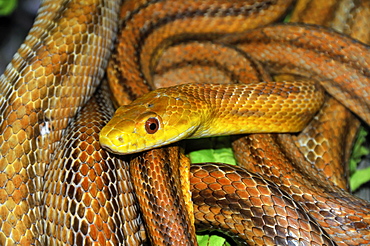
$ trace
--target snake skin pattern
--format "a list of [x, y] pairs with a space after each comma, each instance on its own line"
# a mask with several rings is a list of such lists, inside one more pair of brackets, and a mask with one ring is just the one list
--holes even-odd
[[[290, 136], [250, 135], [235, 142], [236, 157], [244, 168], [215, 163], [193, 164], [189, 173], [182, 173], [187, 161], [176, 146], [162, 148], [131, 156], [117, 156], [104, 151], [98, 143], [98, 133], [112, 114], [109, 90], [103, 85], [96, 90], [108, 63], [107, 77], [115, 97], [113, 101], [116, 106], [125, 104], [163, 83], [172, 82], [175, 70], [181, 80], [189, 77], [190, 82], [204, 82], [208, 77], [205, 72], [211, 72], [215, 83], [249, 80], [271, 80], [270, 75], [265, 72], [299, 74], [322, 82], [324, 88], [368, 123], [368, 99], [361, 94], [368, 89], [369, 47], [321, 27], [289, 24], [278, 24], [219, 39], [224, 34], [240, 32], [273, 22], [281, 17], [292, 1], [247, 1], [234, 4], [223, 0], [219, 6], [212, 1], [190, 1], [181, 6], [175, 1], [125, 1], [121, 9], [122, 28], [114, 54], [108, 62], [118, 28], [120, 1], [43, 1], [33, 29], [0, 80], [0, 245], [144, 245], [149, 239], [153, 245], [197, 245], [188, 205], [183, 199], [184, 191], [176, 192], [186, 185], [178, 177], [185, 179], [189, 174], [197, 230], [223, 230], [241, 244], [256, 245], [367, 245], [370, 240], [369, 204], [348, 194], [345, 190], [336, 187], [311, 166], [289, 141]], [[355, 9], [368, 8], [368, 1], [355, 1]], [[355, 24], [366, 25], [358, 11], [354, 13]], [[326, 2], [339, 9], [346, 1]], [[358, 39], [366, 42], [367, 32], [359, 32]], [[233, 64], [231, 57], [238, 57], [245, 65]], [[236, 71], [237, 67], [251, 71], [245, 76]], [[180, 59], [177, 49], [181, 49], [186, 58]], [[199, 41], [188, 41], [200, 35], [204, 39]], [[352, 35], [356, 26], [349, 30], [340, 30]], [[176, 58], [165, 58], [171, 53], [177, 54]], [[191, 55], [190, 47], [194, 47], [196, 55]], [[304, 10], [316, 5], [308, 4]], [[291, 146], [287, 151], [281, 146]]]
[[[40, 220], [42, 216], [41, 202], [45, 171], [53, 157], [57, 145], [67, 126], [81, 107], [92, 96], [104, 73], [104, 68], [110, 55], [117, 29], [119, 2], [103, 1], [97, 4], [75, 1], [44, 1], [40, 7], [38, 16], [25, 42], [16, 54], [4, 73], [0, 78], [0, 144], [1, 148], [0, 159], [0, 192], [1, 196], [0, 207], [0, 245], [7, 245], [19, 244], [26, 245], [36, 244], [41, 245], [39, 241], [43, 226]], [[97, 11], [105, 15], [96, 15]]]
[[324, 98], [323, 90], [315, 83], [305, 81], [297, 82], [270, 82], [251, 83], [247, 85], [217, 84], [186, 84], [173, 87], [162, 88], [149, 93], [127, 105], [120, 107], [107, 125], [102, 129], [99, 140], [102, 146], [114, 153], [125, 154], [138, 152], [172, 143], [185, 138], [197, 138], [224, 135], [269, 132], [300, 132], [322, 105]]

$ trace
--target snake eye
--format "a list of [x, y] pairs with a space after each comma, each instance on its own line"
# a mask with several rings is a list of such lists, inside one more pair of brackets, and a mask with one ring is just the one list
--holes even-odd
[[147, 133], [152, 134], [153, 134], [158, 131], [159, 127], [159, 122], [157, 118], [154, 118], [152, 117], [148, 119], [145, 124], [145, 129]]

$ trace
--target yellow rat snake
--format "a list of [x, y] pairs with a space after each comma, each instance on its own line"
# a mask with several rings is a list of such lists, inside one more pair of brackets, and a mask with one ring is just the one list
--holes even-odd
[[[243, 245], [365, 245], [370, 243], [370, 204], [349, 194], [346, 185], [336, 181], [345, 171], [340, 171], [326, 179], [328, 164], [348, 159], [349, 151], [343, 151], [346, 142], [349, 145], [359, 122], [341, 104], [346, 106], [367, 124], [369, 123], [369, 47], [346, 36], [319, 26], [289, 23], [259, 27], [278, 20], [292, 3], [291, 1], [43, 1], [33, 27], [25, 41], [0, 79], [0, 245], [140, 245], [146, 242], [142, 221], [153, 245], [196, 245], [192, 222], [194, 220], [198, 229], [223, 229]], [[238, 137], [233, 143], [240, 168], [220, 163], [191, 164], [190, 174], [185, 173], [189, 162], [176, 145], [144, 152], [143, 154], [118, 156], [103, 150], [98, 142], [101, 129], [110, 121], [114, 108], [105, 83], [99, 86], [107, 66], [106, 75], [111, 90], [114, 92], [114, 106], [124, 105], [155, 88], [181, 82], [250, 83], [246, 85], [181, 85], [172, 89], [160, 89], [134, 101], [130, 108], [121, 107], [101, 135], [108, 135], [113, 132], [115, 137], [101, 138], [102, 145], [121, 155], [131, 151], [116, 149], [108, 140], [128, 144], [139, 149], [130, 152], [144, 151], [143, 144], [152, 140], [147, 136], [142, 140], [137, 136], [126, 139], [133, 132], [153, 135], [162, 131], [166, 123], [189, 123], [196, 118], [183, 91], [191, 96], [208, 91], [209, 105], [200, 111], [202, 124], [189, 132], [182, 128], [166, 131], [186, 134], [169, 142], [151, 144], [147, 149], [179, 140], [184, 137], [199, 137], [220, 134], [256, 133], [256, 132], [298, 132], [311, 120], [310, 125], [299, 135], [252, 134], [245, 137]], [[329, 140], [340, 147], [326, 152], [320, 146], [327, 144], [322, 136], [314, 137], [319, 144], [304, 139], [319, 127], [313, 124], [322, 119], [335, 119], [351, 134]], [[248, 130], [230, 130], [215, 109], [222, 97], [228, 100], [233, 106], [221, 113], [231, 112], [233, 116], [247, 115], [248, 121], [257, 118]], [[303, 157], [304, 150], [298, 150], [296, 144], [307, 141], [303, 148], [319, 150], [323, 157], [318, 161], [323, 172], [313, 168], [314, 157], [312, 151]], [[252, 98], [256, 108], [244, 110], [236, 105], [249, 105], [238, 97], [243, 94]], [[298, 3], [291, 21], [308, 22]], [[369, 7], [368, 1], [361, 1], [355, 9], [365, 9], [365, 17], [353, 23], [359, 23], [366, 18]], [[139, 127], [119, 129], [122, 122], [139, 123]], [[270, 74], [289, 74], [273, 83]], [[347, 33], [367, 43], [366, 34]], [[327, 20], [313, 23], [339, 28]], [[194, 209], [185, 190], [190, 185]], [[137, 112], [144, 108], [143, 121], [138, 121]], [[173, 111], [164, 108], [162, 101], [165, 97]], [[343, 131], [324, 128], [322, 134]], [[325, 104], [317, 116], [311, 119], [326, 98]], [[208, 111], [215, 122], [202, 113]], [[324, 94], [323, 88], [338, 101]], [[245, 119], [234, 125], [245, 126]], [[267, 130], [261, 125], [277, 126]], [[264, 103], [267, 98], [277, 103]], [[116, 47], [111, 55], [118, 32]], [[165, 116], [153, 112], [167, 112]], [[169, 178], [164, 172], [175, 174]], [[175, 110], [187, 118], [182, 119]], [[292, 123], [280, 120], [285, 117]], [[310, 3], [302, 9], [310, 9]], [[352, 19], [356, 19], [355, 13], [351, 13]], [[265, 104], [268, 110], [259, 106]]]

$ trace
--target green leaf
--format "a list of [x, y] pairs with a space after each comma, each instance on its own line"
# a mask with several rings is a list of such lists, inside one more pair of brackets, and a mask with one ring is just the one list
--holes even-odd
[[353, 191], [359, 188], [362, 184], [367, 183], [370, 179], [370, 167], [368, 167], [363, 169], [357, 170], [356, 170], [355, 174], [354, 172], [350, 179], [350, 186], [352, 190]]
[[283, 21], [285, 23], [291, 22], [290, 21], [292, 15], [293, 9], [291, 12], [287, 14]]
[[190, 151], [189, 156], [192, 163], [215, 162], [220, 162], [229, 164], [236, 165], [236, 163], [231, 146], [230, 140], [229, 136], [225, 136], [221, 137], [207, 138], [202, 139], [192, 140], [187, 140], [186, 144], [189, 151]]
[[17, 5], [17, 0], [0, 0], [0, 16], [4, 16], [9, 15], [16, 9]]
[[361, 185], [366, 183], [370, 181], [370, 166], [369, 168], [361, 169], [357, 169], [357, 167], [361, 160], [363, 156], [368, 155], [370, 151], [367, 147], [363, 146], [366, 141], [367, 131], [363, 128], [361, 128], [358, 134], [358, 136], [354, 144], [352, 155], [350, 159], [349, 167], [350, 171], [350, 186], [352, 191], [354, 191], [360, 187]]
[[[187, 150], [192, 163], [215, 162], [219, 162], [231, 164], [236, 165], [236, 163], [231, 146], [230, 138], [231, 137], [227, 136], [222, 137], [207, 138], [192, 140], [186, 140], [186, 144]], [[197, 235], [198, 244], [201, 246], [231, 246], [224, 237], [217, 235], [210, 235], [207, 234], [203, 235]]]
[[226, 240], [226, 239], [220, 236], [214, 235], [197, 235], [197, 240], [199, 245], [202, 246], [230, 246], [230, 245]]

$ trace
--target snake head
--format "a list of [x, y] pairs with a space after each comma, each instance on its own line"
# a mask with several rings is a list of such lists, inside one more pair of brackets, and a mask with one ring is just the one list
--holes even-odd
[[196, 112], [193, 111], [186, 101], [180, 97], [166, 94], [161, 92], [161, 90], [157, 90], [146, 95], [136, 100], [130, 104], [118, 108], [111, 120], [108, 123], [100, 132], [100, 143], [102, 147], [114, 153], [124, 155], [143, 151], [169, 144], [191, 136], [199, 124], [196, 123], [198, 117]]

